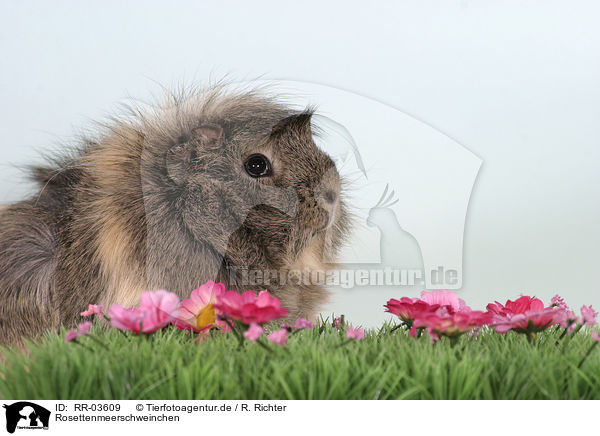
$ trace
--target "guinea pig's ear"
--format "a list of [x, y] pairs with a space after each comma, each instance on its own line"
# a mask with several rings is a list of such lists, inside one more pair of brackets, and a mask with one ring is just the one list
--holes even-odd
[[303, 137], [311, 137], [312, 134], [311, 129], [311, 119], [313, 114], [313, 110], [307, 110], [301, 113], [292, 115], [285, 118], [278, 122], [272, 129], [271, 136], [279, 136], [287, 134]]
[[193, 164], [197, 156], [199, 150], [214, 149], [219, 148], [222, 142], [223, 130], [219, 125], [207, 124], [193, 129], [191, 138], [187, 137], [183, 137], [167, 151], [165, 162], [166, 169], [168, 177], [177, 184], [183, 184], [193, 168]]
[[206, 124], [192, 130], [195, 138], [200, 142], [202, 147], [211, 148], [219, 148], [221, 145], [223, 137], [223, 129], [220, 125], [214, 124]]

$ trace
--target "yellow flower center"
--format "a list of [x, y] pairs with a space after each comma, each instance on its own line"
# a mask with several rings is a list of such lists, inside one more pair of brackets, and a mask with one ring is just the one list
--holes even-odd
[[215, 323], [215, 310], [212, 304], [208, 304], [201, 309], [196, 316], [196, 327], [199, 329], [209, 324]]

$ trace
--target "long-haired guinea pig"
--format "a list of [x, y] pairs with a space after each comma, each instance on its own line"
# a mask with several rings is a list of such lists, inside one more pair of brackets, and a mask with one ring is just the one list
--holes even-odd
[[216, 87], [170, 100], [150, 109], [132, 111], [129, 116], [111, 120], [94, 139], [85, 138], [72, 150], [52, 159], [47, 166], [32, 166], [32, 177], [40, 187], [31, 198], [9, 206], [0, 212], [0, 343], [18, 342], [22, 336], [32, 337], [46, 330], [76, 323], [90, 302], [107, 306], [114, 302], [126, 306], [137, 305], [141, 291], [164, 288], [184, 298], [195, 288], [209, 280], [219, 281], [235, 291], [268, 289], [288, 311], [288, 319], [313, 318], [328, 295], [322, 282], [306, 281], [307, 273], [295, 280], [293, 271], [326, 271], [334, 263], [338, 249], [349, 230], [348, 214], [342, 200], [340, 177], [332, 159], [315, 145], [311, 129], [311, 110], [299, 112], [259, 92], [232, 92]]

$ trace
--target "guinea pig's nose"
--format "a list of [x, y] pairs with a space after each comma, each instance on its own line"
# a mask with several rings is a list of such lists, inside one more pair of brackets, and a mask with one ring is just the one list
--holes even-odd
[[319, 206], [323, 208], [330, 213], [336, 209], [338, 199], [338, 195], [335, 191], [331, 190], [327, 190], [323, 192], [318, 196], [318, 202]]
[[335, 191], [330, 189], [331, 190], [327, 190], [323, 193], [323, 197], [327, 203], [332, 204], [337, 200], [337, 195]]

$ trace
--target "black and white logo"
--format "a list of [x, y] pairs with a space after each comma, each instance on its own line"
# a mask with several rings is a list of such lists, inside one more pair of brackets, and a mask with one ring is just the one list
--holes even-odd
[[23, 401], [4, 406], [6, 415], [6, 430], [10, 433], [14, 433], [16, 429], [48, 429], [50, 416], [51, 412], [45, 408], [34, 403]]

